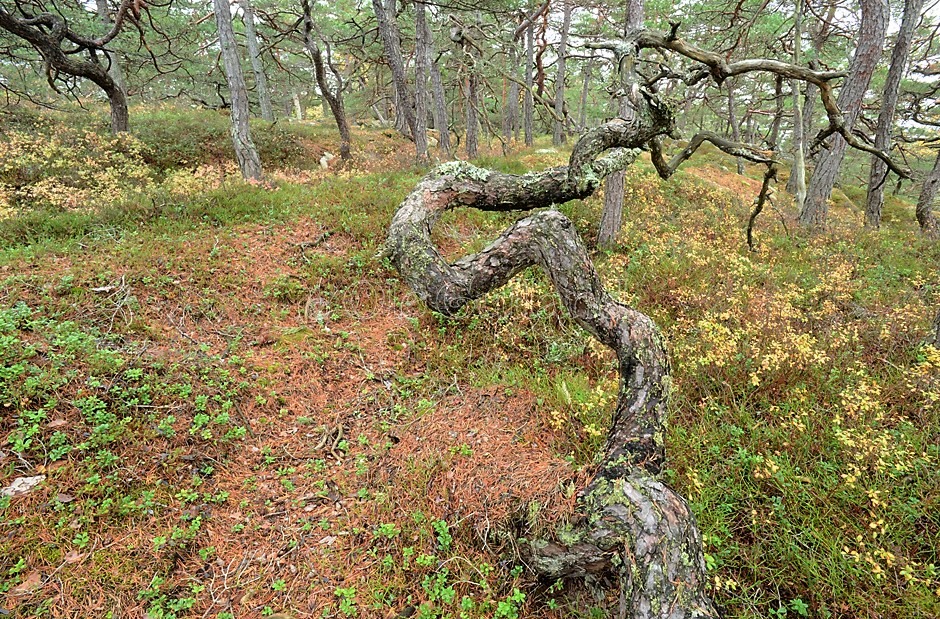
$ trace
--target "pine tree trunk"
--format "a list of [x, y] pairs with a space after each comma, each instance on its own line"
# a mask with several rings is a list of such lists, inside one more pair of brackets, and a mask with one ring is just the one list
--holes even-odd
[[[604, 191], [605, 200], [601, 215], [597, 240], [598, 247], [606, 248], [614, 244], [621, 229], [624, 198], [625, 175], [621, 170], [608, 177]], [[628, 33], [642, 28], [645, 20], [644, 13], [644, 0], [627, 0], [624, 27], [624, 32]], [[618, 104], [618, 114], [620, 118], [627, 118], [629, 114], [634, 113], [633, 106], [626, 96], [620, 96]], [[626, 76], [620, 75], [622, 88]]]
[[926, 234], [932, 236], [940, 236], [940, 223], [933, 212], [933, 203], [940, 187], [940, 153], [939, 151], [932, 169], [925, 178], [916, 207], [916, 218], [922, 231]]
[[416, 0], [414, 4], [415, 8], [415, 34], [416, 38], [415, 65], [416, 80], [415, 85], [415, 128], [416, 164], [421, 165], [427, 164], [428, 159], [427, 121], [428, 115], [428, 75], [429, 71], [428, 32], [426, 21], [426, 8], [424, 2]]
[[[601, 248], [607, 248], [615, 244], [618, 235], [622, 226], [623, 207], [625, 194], [625, 172], [617, 171], [608, 177], [604, 187], [604, 204], [601, 214], [597, 242], [597, 246]], [[625, 97], [620, 97], [618, 115], [622, 118], [627, 114], [630, 108]]]
[[566, 130], [564, 121], [565, 115], [564, 105], [565, 101], [566, 60], [568, 32], [570, 28], [573, 6], [566, 0], [563, 4], [563, 22], [558, 50], [557, 73], [554, 105], [555, 117], [553, 131], [553, 144], [557, 146], [566, 142]]
[[533, 75], [534, 67], [534, 26], [531, 20], [525, 30], [526, 44], [525, 81], [526, 89], [524, 103], [524, 123], [525, 145], [531, 147], [534, 143], [534, 93], [533, 95], [534, 81]]
[[[882, 52], [888, 21], [888, 8], [885, 0], [860, 0], [862, 16], [858, 44], [851, 65], [850, 74], [840, 92], [837, 103], [843, 114], [846, 129], [851, 130], [860, 111], [862, 101]], [[828, 201], [840, 170], [847, 146], [845, 140], [839, 135], [832, 135], [829, 147], [821, 152], [807, 191], [806, 202], [800, 216], [800, 222], [805, 225], [820, 227], [825, 225], [828, 213]]]
[[[734, 80], [727, 80], [726, 82], [728, 89], [728, 119], [731, 136], [734, 142], [740, 142], [740, 127], [737, 120], [735, 107], [734, 84]], [[740, 175], [744, 175], [744, 165], [742, 160], [739, 156], [736, 160], [736, 172]]]
[[379, 32], [387, 60], [392, 73], [396, 106], [396, 112], [402, 120], [405, 126], [397, 128], [408, 138], [413, 138], [415, 127], [415, 120], [412, 97], [408, 88], [403, 59], [400, 48], [398, 30], [394, 20], [394, 15], [387, 11], [385, 6], [381, 0], [372, 0], [372, 5], [377, 19]]
[[478, 153], [479, 130], [478, 113], [478, 77], [475, 69], [471, 67], [467, 80], [467, 92], [465, 109], [466, 127], [466, 145], [467, 157], [471, 159], [477, 157]]
[[[105, 51], [105, 55], [108, 63], [107, 71], [118, 88], [123, 94], [126, 101], [127, 96], [127, 88], [122, 66], [119, 58], [116, 53]], [[96, 0], [97, 14], [101, 22], [110, 26], [113, 22], [110, 16], [108, 4], [107, 0]]]
[[260, 182], [262, 178], [262, 169], [259, 155], [252, 139], [249, 124], [249, 109], [247, 91], [240, 62], [232, 25], [232, 18], [228, 0], [213, 0], [216, 21], [219, 34], [219, 41], [225, 74], [231, 98], [231, 130], [235, 152], [243, 178]]
[[592, 49], [591, 58], [585, 64], [583, 71], [583, 78], [582, 89], [580, 99], [580, 103], [579, 120], [580, 130], [583, 131], [587, 129], [587, 110], [589, 87], [594, 61], [594, 52]]
[[463, 162], [441, 166], [425, 177], [401, 204], [389, 228], [386, 253], [404, 281], [430, 309], [451, 316], [465, 304], [508, 283], [514, 275], [534, 264], [544, 269], [570, 315], [582, 328], [615, 352], [621, 378], [619, 393], [604, 453], [594, 479], [578, 494], [578, 516], [564, 532], [548, 538], [519, 540], [519, 548], [526, 564], [545, 581], [591, 575], [596, 581], [619, 584], [619, 617], [635, 619], [701, 619], [719, 616], [708, 594], [710, 581], [706, 570], [701, 538], [688, 503], [664, 482], [665, 454], [664, 441], [671, 372], [663, 340], [654, 322], [647, 316], [614, 300], [607, 292], [573, 223], [557, 210], [542, 211], [516, 222], [483, 250], [448, 264], [430, 238], [433, 225], [445, 211], [462, 206], [490, 211], [530, 210], [592, 195], [607, 174], [632, 162], [639, 154], [637, 147], [673, 129], [672, 121], [657, 117], [640, 101], [634, 123], [612, 122], [584, 135], [574, 147], [568, 166], [519, 176], [477, 168]]
[[[914, 29], [921, 18], [921, 10], [923, 6], [923, 0], [905, 0], [901, 26], [894, 44], [880, 111], [878, 117], [874, 146], [878, 149], [886, 152], [890, 149], [891, 131], [897, 106], [901, 80], [908, 64]], [[882, 159], [872, 156], [866, 203], [865, 223], [868, 228], [880, 228], [884, 201], [884, 186], [887, 179], [887, 166]]]
[[[503, 133], [504, 139], [508, 142], [514, 140], [514, 135], [519, 125], [519, 102], [520, 88], [516, 79], [510, 79], [508, 85], [506, 99], [504, 107], [503, 126]], [[508, 49], [508, 64], [507, 71], [513, 78], [517, 78], [518, 72], [517, 68], [518, 64], [518, 50], [515, 42], [511, 42]]]
[[335, 71], [333, 75], [336, 82], [336, 92], [332, 91], [326, 76], [326, 68], [321, 50], [315, 37], [313, 20], [311, 14], [309, 0], [301, 0], [303, 12], [305, 46], [313, 62], [316, 81], [322, 97], [327, 103], [339, 131], [341, 140], [340, 155], [343, 160], [348, 160], [351, 156], [351, 133], [342, 96], [343, 82], [340, 76]]
[[451, 150], [448, 113], [447, 113], [445, 93], [441, 74], [435, 58], [433, 39], [429, 25], [425, 19], [425, 37], [427, 42], [428, 60], [432, 90], [433, 106], [432, 115], [435, 127], [439, 133], [439, 147], [450, 157]]
[[255, 85], [258, 96], [262, 119], [271, 122], [275, 120], [265, 73], [262, 61], [260, 48], [255, 27], [255, 20], [254, 13], [249, 0], [237, 0], [243, 12], [242, 20], [245, 26], [246, 41], [251, 64], [255, 77]]
[[[794, 79], [790, 82], [793, 110], [793, 159], [790, 178], [788, 182], [788, 189], [794, 197], [794, 201], [797, 212], [801, 212], [805, 203], [806, 193], [805, 166], [805, 141], [803, 111], [799, 81]], [[803, 5], [802, 0], [797, 0], [795, 9], [794, 28], [794, 41], [793, 64], [797, 65], [801, 64], [802, 40], [802, 19]]]

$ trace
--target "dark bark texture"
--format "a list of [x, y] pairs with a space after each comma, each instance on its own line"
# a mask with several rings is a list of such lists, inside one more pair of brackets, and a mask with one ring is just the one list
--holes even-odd
[[701, 539], [687, 503], [660, 479], [665, 457], [663, 441], [669, 391], [669, 365], [661, 335], [649, 317], [612, 299], [607, 293], [572, 222], [556, 210], [542, 211], [516, 222], [484, 250], [448, 264], [431, 240], [431, 229], [443, 212], [462, 206], [494, 211], [527, 210], [550, 206], [592, 194], [607, 175], [630, 164], [639, 154], [639, 147], [674, 129], [670, 110], [653, 99], [644, 97], [630, 120], [617, 119], [583, 135], [573, 149], [568, 165], [526, 175], [511, 175], [477, 168], [461, 161], [444, 164], [425, 177], [399, 207], [388, 230], [387, 253], [404, 280], [431, 309], [451, 316], [468, 302], [507, 283], [518, 272], [536, 264], [547, 272], [570, 315], [587, 331], [616, 352], [621, 379], [619, 394], [600, 471], [579, 496], [580, 524], [556, 538], [524, 542], [525, 561], [541, 576], [549, 579], [609, 574], [621, 587], [621, 617], [652, 618], [717, 617], [709, 599]]

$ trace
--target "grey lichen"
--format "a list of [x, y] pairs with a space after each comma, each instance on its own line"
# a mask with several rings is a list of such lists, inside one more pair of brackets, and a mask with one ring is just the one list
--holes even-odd
[[441, 164], [434, 169], [433, 173], [440, 176], [451, 176], [457, 179], [462, 179], [475, 180], [481, 182], [487, 182], [492, 174], [491, 170], [480, 168], [464, 161], [455, 160]]

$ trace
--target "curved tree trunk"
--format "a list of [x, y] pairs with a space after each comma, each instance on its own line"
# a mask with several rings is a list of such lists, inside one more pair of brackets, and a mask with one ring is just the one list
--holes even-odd
[[255, 77], [255, 84], [258, 96], [262, 119], [271, 122], [275, 120], [266, 77], [263, 66], [255, 25], [254, 12], [249, 0], [238, 0], [238, 4], [242, 8], [246, 39], [250, 61]]
[[231, 96], [231, 129], [236, 156], [243, 177], [247, 180], [261, 181], [262, 169], [259, 155], [251, 137], [249, 122], [249, 112], [247, 91], [240, 63], [232, 25], [232, 18], [228, 0], [213, 0], [224, 70]]
[[[843, 112], [845, 129], [851, 130], [860, 111], [862, 100], [881, 55], [888, 21], [888, 8], [885, 0], [860, 0], [862, 16], [858, 44], [852, 62], [850, 74], [842, 88], [837, 101], [838, 108]], [[807, 190], [806, 202], [800, 216], [800, 222], [805, 225], [824, 226], [828, 213], [828, 200], [840, 170], [847, 146], [845, 139], [839, 135], [832, 135], [830, 147], [821, 152]]]
[[581, 526], [560, 539], [526, 541], [522, 545], [527, 562], [540, 576], [551, 579], [604, 574], [614, 577], [621, 587], [621, 616], [639, 618], [717, 617], [706, 591], [708, 585], [700, 536], [688, 504], [659, 478], [665, 461], [663, 441], [669, 391], [669, 365], [659, 331], [649, 317], [612, 299], [606, 291], [572, 222], [556, 210], [542, 211], [515, 223], [483, 251], [448, 264], [431, 241], [431, 229], [443, 212], [460, 206], [498, 211], [538, 209], [592, 194], [608, 174], [631, 163], [639, 154], [638, 147], [675, 128], [670, 110], [650, 100], [637, 106], [632, 120], [617, 119], [585, 134], [574, 147], [567, 166], [519, 176], [481, 169], [460, 161], [443, 165], [424, 178], [400, 206], [390, 225], [386, 251], [405, 282], [432, 309], [450, 316], [471, 300], [501, 286], [526, 267], [538, 264], [547, 272], [570, 315], [591, 334], [616, 352], [621, 379], [619, 394], [600, 471], [580, 495], [579, 509], [584, 516]]
[[331, 88], [326, 77], [326, 69], [321, 50], [314, 35], [314, 26], [308, 0], [301, 0], [303, 13], [305, 46], [313, 62], [316, 81], [322, 97], [326, 100], [336, 123], [341, 138], [340, 153], [341, 159], [348, 160], [351, 156], [351, 134], [342, 96], [343, 82], [340, 75], [334, 72], [334, 78], [337, 83], [335, 93]]
[[[894, 45], [878, 118], [874, 146], [878, 149], [886, 152], [890, 149], [891, 132], [898, 101], [900, 83], [907, 66], [914, 29], [921, 16], [923, 0], [905, 0], [902, 23]], [[865, 221], [866, 227], [880, 228], [884, 199], [884, 186], [887, 179], [887, 165], [878, 157], [872, 156], [866, 203]]]
[[[22, 19], [0, 7], [0, 28], [7, 31], [31, 44], [39, 53], [46, 64], [49, 82], [53, 83], [52, 69], [71, 76], [88, 79], [104, 91], [109, 100], [112, 134], [129, 131], [129, 118], [127, 97], [122, 85], [116, 81], [105, 66], [99, 63], [97, 55], [91, 54], [91, 60], [84, 60], [72, 53], [67, 53], [61, 48], [69, 25], [60, 16], [50, 13], [43, 13], [32, 19]], [[103, 49], [103, 44], [96, 48]]]
[[915, 215], [922, 231], [931, 236], [936, 236], [940, 235], [940, 222], [938, 222], [932, 208], [936, 196], [940, 187], [940, 153], [939, 151], [932, 169], [925, 178], [916, 207]]

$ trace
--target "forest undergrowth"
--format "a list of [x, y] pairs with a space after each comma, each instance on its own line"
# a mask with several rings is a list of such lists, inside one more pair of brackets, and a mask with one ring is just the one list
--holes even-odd
[[[563, 527], [603, 440], [617, 389], [613, 356], [569, 320], [544, 275], [531, 269], [450, 320], [424, 309], [380, 255], [393, 210], [425, 171], [412, 167], [407, 144], [390, 132], [360, 129], [354, 133], [355, 160], [346, 168], [319, 169], [319, 157], [339, 148], [330, 125], [279, 123], [256, 132], [269, 181], [252, 186], [237, 179], [224, 116], [165, 107], [136, 111], [133, 137], [107, 137], [104, 127], [61, 114], [6, 111], [0, 138], [0, 488], [29, 477], [39, 485], [0, 500], [0, 585], [6, 614], [22, 617], [253, 617], [284, 613], [297, 617], [604, 617], [617, 605], [604, 586], [535, 582], [517, 555], [515, 540]], [[748, 251], [743, 231], [762, 170], [738, 177], [731, 159], [706, 151], [666, 183], [643, 160], [627, 171], [625, 225], [615, 249], [594, 255], [602, 277], [617, 298], [652, 316], [665, 332], [674, 368], [667, 478], [690, 502], [701, 526], [716, 601], [728, 617], [940, 617], [940, 350], [925, 344], [940, 298], [940, 246], [919, 236], [909, 201], [890, 196], [881, 232], [865, 231], [852, 188], [838, 195], [828, 232], [810, 235], [796, 227], [781, 186], [775, 207], [758, 219], [758, 251]], [[456, 212], [437, 227], [438, 243], [454, 256], [482, 247], [514, 219], [514, 215]], [[516, 173], [565, 162], [566, 153], [539, 146], [504, 157], [492, 150], [476, 163]], [[602, 198], [562, 206], [587, 240], [595, 237]]]

